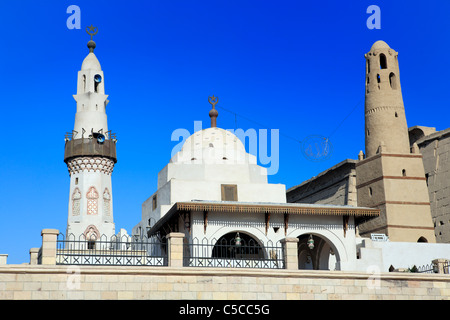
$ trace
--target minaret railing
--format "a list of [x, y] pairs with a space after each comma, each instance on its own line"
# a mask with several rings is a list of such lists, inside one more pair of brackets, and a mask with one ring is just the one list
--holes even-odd
[[81, 138], [79, 139], [66, 139], [64, 159], [65, 162], [76, 157], [87, 156], [105, 157], [114, 160], [114, 162], [117, 162], [116, 149], [116, 139], [105, 140], [101, 143], [98, 142], [97, 139], [91, 138]]

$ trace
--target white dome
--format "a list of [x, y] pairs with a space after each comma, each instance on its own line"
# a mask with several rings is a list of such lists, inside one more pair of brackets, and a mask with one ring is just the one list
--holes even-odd
[[248, 163], [256, 163], [256, 157], [246, 153], [245, 146], [237, 136], [229, 131], [216, 127], [212, 127], [197, 132], [190, 136], [185, 142], [180, 152], [178, 152], [171, 160], [172, 163]]
[[97, 58], [93, 52], [92, 52], [87, 55], [82, 64], [81, 70], [89, 70], [89, 69], [93, 70], [97, 70], [101, 71], [101, 66]]

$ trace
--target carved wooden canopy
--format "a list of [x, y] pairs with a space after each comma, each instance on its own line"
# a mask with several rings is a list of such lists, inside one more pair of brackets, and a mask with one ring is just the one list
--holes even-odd
[[286, 204], [254, 203], [224, 202], [196, 202], [179, 202], [175, 204], [171, 210], [174, 209], [178, 211], [216, 211], [231, 212], [254, 213], [283, 213], [290, 214], [313, 215], [337, 215], [342, 216], [346, 215], [351, 216], [377, 216], [381, 213], [379, 209], [345, 206], [336, 206], [300, 204]]
[[[380, 215], [380, 210], [376, 209], [359, 207], [346, 206], [318, 205], [294, 203], [276, 204], [278, 203], [256, 203], [234, 202], [195, 201], [189, 202], [177, 202], [172, 207], [148, 232], [149, 236], [157, 232], [161, 228], [168, 229], [167, 232], [175, 230], [177, 226], [176, 219], [179, 217], [188, 215], [193, 211], [204, 212], [204, 226], [205, 232], [208, 221], [208, 212], [228, 212], [249, 213], [264, 214], [266, 223], [266, 233], [271, 214], [284, 214], [285, 225], [286, 230], [290, 214], [299, 215], [343, 216], [345, 222], [349, 216], [362, 217], [375, 217]], [[190, 224], [190, 219], [184, 218], [185, 223]], [[190, 226], [186, 227], [190, 230]]]

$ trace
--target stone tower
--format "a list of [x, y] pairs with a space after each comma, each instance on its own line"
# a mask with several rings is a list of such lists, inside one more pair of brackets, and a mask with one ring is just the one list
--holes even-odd
[[78, 73], [77, 92], [74, 96], [77, 106], [75, 117], [74, 130], [66, 135], [64, 160], [67, 165], [70, 176], [70, 187], [68, 215], [67, 235], [73, 234], [77, 240], [83, 235], [89, 240], [99, 239], [104, 234], [108, 239], [115, 234], [115, 226], [113, 220], [113, 205], [111, 177], [114, 166], [117, 161], [116, 152], [116, 142], [115, 135], [108, 130], [106, 108], [108, 102], [104, 84], [104, 75], [99, 62], [94, 53], [95, 43], [92, 39], [88, 43], [89, 53], [84, 60]]
[[408, 130], [405, 113], [400, 82], [398, 58], [398, 53], [392, 49], [383, 41], [377, 41], [366, 55], [366, 82], [365, 105], [365, 123], [366, 157], [370, 157], [376, 154], [382, 144], [391, 153], [409, 153], [410, 146]]
[[361, 151], [356, 168], [357, 206], [379, 208], [381, 212], [381, 216], [359, 225], [359, 231], [361, 235], [368, 236], [372, 233], [384, 233], [393, 241], [418, 242], [416, 241], [435, 242], [434, 229], [431, 214], [430, 205], [422, 157], [416, 147], [411, 154], [406, 118], [400, 83], [398, 53], [392, 49], [383, 41], [377, 41], [366, 55], [365, 129], [365, 157]]

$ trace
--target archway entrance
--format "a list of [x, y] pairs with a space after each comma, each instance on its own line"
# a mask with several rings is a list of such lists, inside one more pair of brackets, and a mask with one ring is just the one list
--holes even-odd
[[250, 236], [244, 233], [234, 232], [226, 234], [217, 240], [212, 251], [212, 258], [239, 259], [260, 259], [264, 258], [264, 253], [263, 249], [260, 245], [257, 240]]
[[[340, 260], [337, 253], [329, 241], [317, 235], [305, 234], [298, 237], [299, 241], [298, 246], [298, 259], [299, 269], [312, 270], [336, 270], [336, 262]], [[312, 239], [314, 246], [309, 248], [308, 244]]]

